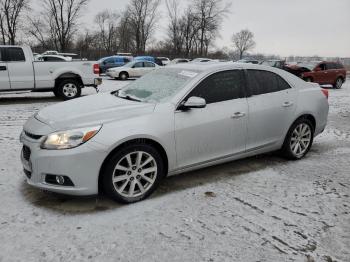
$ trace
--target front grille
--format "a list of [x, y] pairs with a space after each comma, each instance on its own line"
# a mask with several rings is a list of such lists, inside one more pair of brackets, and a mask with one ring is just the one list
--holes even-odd
[[30, 160], [31, 151], [30, 148], [24, 145], [22, 149], [23, 158], [28, 161]]
[[40, 139], [42, 136], [40, 135], [36, 135], [26, 131], [24, 131], [25, 135], [30, 138], [36, 140]]

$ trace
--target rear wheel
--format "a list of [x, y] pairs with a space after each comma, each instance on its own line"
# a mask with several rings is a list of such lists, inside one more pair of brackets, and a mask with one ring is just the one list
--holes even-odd
[[303, 158], [307, 154], [311, 147], [313, 142], [314, 133], [314, 129], [313, 125], [310, 120], [305, 118], [301, 118], [294, 122], [288, 132], [286, 137], [282, 148], [282, 152], [285, 157], [289, 159], [296, 160]]
[[79, 82], [77, 80], [73, 79], [67, 79], [62, 81], [61, 81], [56, 88], [56, 92], [59, 97], [64, 100], [68, 100], [80, 97], [81, 93], [81, 86]]
[[337, 89], [341, 89], [341, 88], [343, 84], [343, 80], [340, 76], [339, 79], [338, 77], [334, 85], [332, 86]]
[[130, 77], [129, 76], [127, 72], [121, 72], [119, 76], [120, 79], [122, 80], [126, 80]]
[[165, 173], [163, 161], [158, 151], [151, 146], [146, 144], [132, 144], [122, 149], [117, 151], [108, 161], [105, 168], [102, 180], [104, 192], [115, 201], [123, 203], [133, 203], [144, 199], [151, 195], [158, 186]]

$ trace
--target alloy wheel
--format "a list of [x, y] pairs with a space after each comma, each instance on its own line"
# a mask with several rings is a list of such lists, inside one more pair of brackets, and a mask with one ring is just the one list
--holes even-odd
[[299, 158], [303, 156], [307, 151], [310, 144], [312, 140], [312, 133], [311, 128], [308, 124], [304, 123], [300, 123], [302, 124], [297, 125], [293, 132], [292, 133], [290, 142], [290, 146], [291, 150], [295, 156]]
[[124, 156], [120, 160], [116, 165], [112, 177], [112, 181], [114, 188], [118, 194], [124, 197], [131, 198], [138, 197], [146, 193], [152, 186], [154, 184], [157, 177], [157, 172], [158, 170], [156, 160], [149, 154], [143, 151], [135, 151]]

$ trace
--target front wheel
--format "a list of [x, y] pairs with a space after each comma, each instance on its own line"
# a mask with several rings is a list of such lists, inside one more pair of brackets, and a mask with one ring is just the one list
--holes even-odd
[[165, 175], [164, 164], [160, 155], [156, 149], [149, 145], [145, 144], [132, 144], [118, 151], [110, 158], [105, 167], [102, 180], [104, 192], [115, 201], [123, 203], [131, 203], [143, 200], [153, 193], [153, 192], [158, 186], [161, 180]]
[[120, 79], [122, 80], [126, 80], [130, 77], [129, 76], [126, 72], [121, 72], [119, 76]]
[[282, 152], [285, 157], [289, 159], [296, 160], [303, 158], [307, 154], [311, 147], [313, 142], [314, 133], [314, 129], [313, 125], [309, 119], [302, 118], [293, 123], [293, 124], [289, 130], [286, 137], [282, 148]]
[[58, 96], [64, 100], [70, 100], [75, 98], [80, 97], [81, 93], [81, 86], [79, 82], [74, 79], [68, 79], [60, 82], [56, 88], [57, 88], [55, 92], [56, 92]]

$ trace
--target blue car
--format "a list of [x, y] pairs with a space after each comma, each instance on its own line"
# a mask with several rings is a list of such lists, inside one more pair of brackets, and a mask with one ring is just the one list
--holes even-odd
[[158, 65], [163, 66], [163, 64], [161, 60], [157, 58], [150, 56], [138, 56], [134, 58], [134, 60], [139, 61], [147, 61], [155, 63]]
[[102, 58], [98, 61], [100, 68], [100, 73], [105, 73], [109, 68], [120, 67], [133, 60], [129, 57], [121, 56], [109, 56], [111, 57], [106, 57]]

